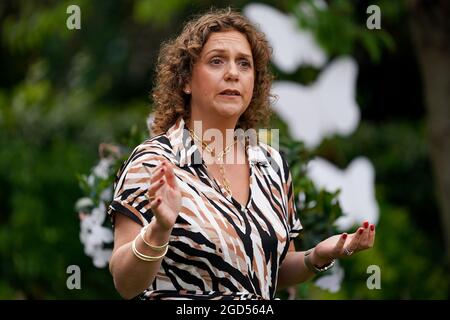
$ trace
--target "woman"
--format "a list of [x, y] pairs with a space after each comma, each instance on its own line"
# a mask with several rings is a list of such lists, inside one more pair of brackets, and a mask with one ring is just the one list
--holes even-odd
[[267, 120], [269, 113], [269, 92], [272, 78], [269, 71], [270, 50], [264, 36], [243, 16], [231, 10], [215, 10], [187, 23], [179, 37], [163, 46], [158, 62], [156, 87], [154, 91], [155, 115], [152, 130], [155, 136], [137, 147], [119, 172], [115, 184], [115, 194], [109, 210], [115, 229], [115, 241], [110, 266], [116, 288], [124, 298], [159, 299], [274, 299], [276, 290], [305, 281], [317, 273], [332, 267], [334, 260], [371, 247], [374, 241], [375, 228], [367, 222], [354, 233], [336, 235], [325, 240], [308, 252], [296, 252], [292, 241], [302, 228], [296, 212], [291, 175], [286, 161], [278, 151], [250, 136], [244, 136], [233, 133], [254, 128]]

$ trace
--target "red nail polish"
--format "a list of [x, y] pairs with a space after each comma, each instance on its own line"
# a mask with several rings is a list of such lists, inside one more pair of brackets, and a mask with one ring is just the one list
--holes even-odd
[[370, 226], [370, 230], [373, 231], [374, 231], [375, 227], [373, 224]]
[[364, 222], [363, 226], [365, 227], [363, 228], [368, 228], [369, 224], [367, 221], [365, 222]]
[[360, 235], [363, 233], [364, 229], [359, 229], [358, 232], [359, 236]]
[[163, 184], [164, 180], [162, 179], [158, 182], [161, 184]]
[[345, 232], [342, 236], [343, 239], [345, 240], [347, 238], [347, 234]]
[[159, 198], [158, 197], [157, 203], [160, 204], [161, 203], [161, 199]]

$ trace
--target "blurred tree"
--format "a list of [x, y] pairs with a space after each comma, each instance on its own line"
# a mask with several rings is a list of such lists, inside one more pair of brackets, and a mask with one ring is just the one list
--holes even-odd
[[427, 129], [431, 158], [434, 170], [436, 195], [439, 201], [442, 225], [446, 247], [447, 259], [447, 264], [450, 264], [450, 199], [448, 191], [450, 186], [450, 73], [450, 2], [443, 0], [436, 1], [416, 0], [407, 2], [411, 13], [411, 25], [413, 38], [421, 68], [425, 97], [425, 105], [427, 109]]

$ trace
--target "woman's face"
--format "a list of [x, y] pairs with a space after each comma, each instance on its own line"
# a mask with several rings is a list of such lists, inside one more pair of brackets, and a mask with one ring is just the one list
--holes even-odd
[[210, 117], [216, 120], [223, 118], [232, 119], [237, 122], [240, 116], [247, 108], [252, 98], [254, 83], [254, 71], [252, 54], [250, 45], [245, 36], [241, 33], [235, 30], [231, 31], [212, 33], [203, 48], [200, 57], [193, 67], [191, 78], [185, 89], [191, 90], [191, 102], [192, 114], [202, 114], [202, 117]]

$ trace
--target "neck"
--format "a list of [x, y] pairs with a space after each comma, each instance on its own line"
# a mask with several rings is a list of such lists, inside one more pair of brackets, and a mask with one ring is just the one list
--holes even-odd
[[219, 145], [220, 143], [224, 147], [233, 142], [232, 138], [234, 130], [237, 124], [238, 118], [234, 117], [227, 118], [221, 117], [212, 117], [210, 114], [207, 118], [199, 114], [197, 114], [194, 109], [189, 120], [188, 127], [193, 130], [196, 134], [200, 138], [207, 143], [213, 142]]
[[[225, 162], [237, 162], [236, 157], [237, 155], [242, 163], [243, 159], [245, 159], [245, 149], [242, 149], [241, 143], [235, 143], [234, 134], [234, 130], [237, 123], [237, 119], [225, 119], [223, 118], [215, 120], [210, 118], [206, 119], [192, 114], [188, 124], [188, 128], [193, 131], [198, 138], [203, 142], [207, 144], [209, 149], [214, 151], [214, 156], [220, 155], [227, 147], [232, 149], [230, 153], [226, 155], [227, 159]], [[199, 145], [202, 149], [204, 147]]]

